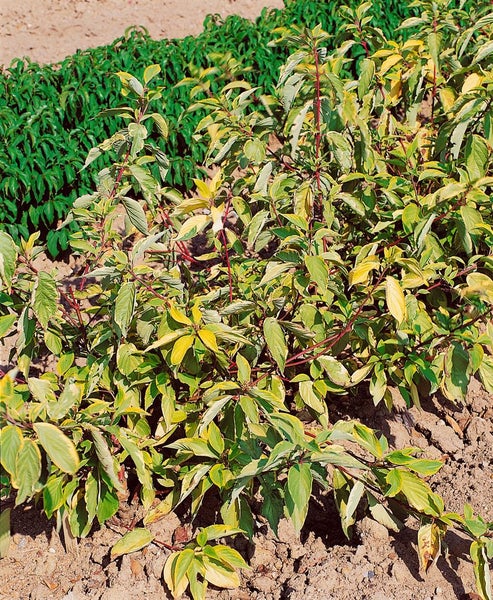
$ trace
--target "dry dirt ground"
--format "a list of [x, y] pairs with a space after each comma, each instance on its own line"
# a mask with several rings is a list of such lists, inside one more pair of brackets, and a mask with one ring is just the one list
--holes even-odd
[[[253, 543], [238, 540], [238, 548], [248, 559], [253, 569], [242, 576], [242, 587], [230, 591], [210, 590], [212, 600], [474, 600], [474, 577], [466, 539], [454, 532], [447, 533], [448, 552], [426, 576], [420, 573], [416, 549], [417, 523], [410, 521], [403, 532], [395, 536], [372, 520], [364, 519], [356, 528], [354, 539], [349, 544], [343, 537], [330, 495], [314, 499], [300, 540], [286, 521], [282, 523], [277, 540], [260, 521]], [[0, 600], [119, 600], [129, 597], [133, 600], [156, 600], [169, 598], [161, 582], [161, 573], [168, 551], [154, 544], [144, 550], [114, 561], [109, 558], [110, 549], [138, 514], [138, 507], [125, 505], [115, 521], [78, 544], [77, 552], [68, 552], [51, 522], [45, 520], [38, 508], [31, 506], [13, 509], [13, 537], [8, 557], [0, 561]], [[38, 62], [56, 62], [76, 50], [107, 43], [122, 35], [127, 26], [142, 25], [155, 37], [180, 37], [200, 31], [203, 18], [207, 13], [238, 14], [254, 18], [264, 6], [281, 6], [278, 0], [0, 0], [0, 63], [8, 64], [13, 57], [27, 56]], [[385, 433], [394, 447], [420, 446], [426, 457], [444, 459], [444, 467], [432, 480], [433, 488], [444, 497], [448, 509], [460, 511], [467, 501], [488, 520], [493, 520], [493, 398], [473, 382], [467, 401], [462, 407], [429, 399], [421, 412], [414, 408], [406, 414], [397, 412], [390, 417], [383, 409], [375, 410], [369, 402], [339, 399], [330, 406], [332, 418], [357, 418]], [[169, 543], [183, 527], [192, 528], [185, 515], [173, 513], [152, 526], [156, 539]], [[70, 268], [63, 264], [60, 272], [69, 275]]]
[[282, 8], [283, 0], [0, 0], [0, 64], [8, 65], [13, 58], [27, 56], [33, 61], [43, 63], [57, 62], [78, 50], [108, 44], [124, 34], [126, 28], [133, 26], [144, 26], [153, 38], [179, 38], [200, 33], [205, 15], [218, 13], [224, 16], [236, 14], [253, 19], [259, 15], [263, 7]]

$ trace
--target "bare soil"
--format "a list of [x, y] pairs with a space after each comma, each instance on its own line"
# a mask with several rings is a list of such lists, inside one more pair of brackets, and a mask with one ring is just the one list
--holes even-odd
[[155, 39], [170, 38], [180, 38], [201, 33], [204, 18], [209, 14], [219, 14], [225, 17], [234, 13], [252, 19], [256, 18], [264, 7], [283, 8], [283, 0], [0, 0], [0, 64], [8, 65], [13, 58], [29, 57], [33, 62], [48, 63], [57, 62], [76, 51], [107, 44], [122, 36], [127, 28], [133, 26], [144, 26]]
[[[451, 531], [446, 536], [448, 552], [426, 576], [420, 573], [416, 549], [417, 522], [408, 521], [404, 531], [396, 536], [366, 517], [356, 526], [354, 538], [349, 542], [343, 537], [331, 495], [322, 495], [313, 500], [304, 530], [299, 539], [287, 521], [282, 521], [277, 539], [260, 520], [253, 542], [236, 540], [237, 547], [249, 561], [253, 569], [243, 574], [239, 590], [211, 590], [209, 597], [215, 600], [475, 600], [473, 566], [468, 557], [468, 540]], [[86, 539], [79, 541], [76, 549], [63, 543], [53, 522], [48, 522], [36, 506], [18, 507], [13, 509], [13, 536], [8, 556], [0, 562], [0, 600], [118, 600], [129, 597], [133, 600], [155, 600], [169, 598], [160, 578], [169, 551], [158, 544], [111, 562], [109, 555], [111, 547], [141, 515], [137, 505], [131, 503], [122, 507], [116, 518]], [[15, 57], [27, 56], [41, 63], [57, 62], [76, 50], [108, 43], [122, 35], [129, 25], [144, 25], [154, 37], [178, 37], [199, 32], [206, 13], [239, 14], [252, 18], [258, 15], [263, 6], [282, 6], [281, 0], [35, 0], [0, 0], [0, 63], [7, 64]], [[460, 512], [467, 501], [487, 519], [493, 521], [493, 397], [473, 381], [466, 403], [461, 406], [430, 398], [422, 409], [398, 410], [392, 415], [359, 398], [335, 399], [330, 407], [333, 422], [339, 418], [357, 418], [385, 433], [394, 447], [415, 446], [422, 448], [426, 457], [444, 459], [444, 467], [432, 480], [433, 488], [443, 496], [448, 509]], [[169, 543], [186, 528], [190, 534], [197, 524], [189, 522], [188, 514], [172, 514], [152, 525], [157, 540]], [[8, 362], [6, 348], [0, 345], [0, 364]], [[66, 265], [62, 265], [61, 277], [70, 275]]]

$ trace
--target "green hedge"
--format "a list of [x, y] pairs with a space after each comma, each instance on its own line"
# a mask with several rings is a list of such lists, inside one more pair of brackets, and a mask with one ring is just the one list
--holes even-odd
[[[113, 122], [96, 117], [100, 110], [118, 104], [119, 82], [113, 75], [116, 71], [130, 71], [139, 74], [147, 64], [159, 63], [163, 68], [160, 84], [164, 86], [162, 111], [171, 122], [170, 137], [164, 148], [171, 163], [168, 183], [187, 190], [197, 165], [202, 161], [203, 148], [192, 144], [192, 136], [201, 114], [183, 112], [189, 101], [189, 89], [174, 85], [189, 74], [189, 64], [205, 67], [210, 66], [210, 53], [228, 53], [250, 69], [246, 76], [252, 82], [269, 90], [275, 84], [279, 67], [286, 58], [286, 50], [268, 46], [276, 27], [303, 24], [313, 28], [317, 23], [336, 36], [341, 22], [340, 3], [321, 2], [317, 0], [285, 0], [285, 10], [264, 10], [255, 23], [237, 16], [222, 20], [218, 15], [206, 17], [203, 34], [181, 40], [152, 40], [145, 31], [133, 29], [110, 45], [80, 52], [55, 65], [42, 66], [26, 60], [16, 59], [0, 73], [0, 227], [15, 237], [26, 236], [34, 230], [40, 229], [53, 256], [67, 247], [68, 229], [55, 230], [55, 224], [64, 217], [75, 198], [92, 187], [90, 175], [81, 169], [88, 150], [115, 131]], [[375, 25], [382, 28], [388, 36], [395, 35], [396, 24], [413, 12], [412, 5], [395, 0], [375, 0], [372, 4]], [[359, 3], [352, 0], [348, 3], [354, 6]]]

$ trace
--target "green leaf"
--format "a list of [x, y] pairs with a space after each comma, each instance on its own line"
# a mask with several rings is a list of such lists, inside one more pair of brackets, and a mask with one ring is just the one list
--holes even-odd
[[241, 354], [236, 354], [236, 362], [238, 370], [238, 379], [240, 383], [244, 384], [250, 382], [251, 376], [251, 368], [248, 360], [244, 358]]
[[370, 513], [375, 520], [386, 527], [390, 530], [397, 532], [403, 527], [403, 523], [396, 518], [375, 496], [369, 492], [367, 492], [368, 505]]
[[34, 423], [33, 427], [41, 444], [53, 463], [65, 473], [73, 474], [77, 472], [80, 464], [80, 460], [74, 444], [62, 431], [55, 426], [49, 423]]
[[161, 66], [158, 64], [154, 64], [147, 66], [144, 71], [143, 78], [144, 84], [148, 84], [151, 80], [161, 72]]
[[391, 276], [386, 276], [386, 301], [388, 309], [391, 314], [396, 320], [399, 323], [403, 322], [407, 317], [407, 312], [405, 298], [403, 291], [398, 281]]
[[147, 138], [148, 134], [147, 128], [143, 124], [133, 123], [128, 124], [128, 132], [129, 136], [132, 140], [131, 152], [131, 156], [134, 157], [144, 148], [145, 139]]
[[25, 439], [16, 457], [15, 476], [15, 482], [18, 487], [18, 491], [16, 499], [16, 505], [20, 505], [32, 496], [40, 479], [41, 473], [41, 455], [37, 444], [29, 439]]
[[346, 506], [345, 513], [342, 519], [342, 526], [347, 535], [349, 528], [353, 523], [355, 519], [353, 517], [356, 510], [364, 493], [365, 489], [363, 482], [359, 481], [355, 481], [348, 496]]
[[366, 58], [360, 61], [360, 71], [358, 81], [358, 96], [359, 100], [363, 100], [363, 99], [368, 92], [371, 84], [374, 77], [375, 71], [375, 65], [374, 61], [368, 58]]
[[180, 551], [174, 563], [172, 573], [172, 577], [174, 588], [179, 583], [186, 574], [192, 561], [194, 560], [195, 554], [192, 549], [188, 548]]
[[485, 176], [489, 154], [488, 147], [484, 139], [477, 135], [473, 135], [468, 138], [464, 151], [466, 168], [471, 181], [475, 181]]
[[0, 430], [0, 463], [7, 472], [12, 476], [15, 485], [16, 459], [24, 440], [23, 438], [21, 429], [19, 427], [12, 425], [5, 425]]
[[351, 378], [348, 371], [343, 364], [333, 357], [328, 355], [324, 355], [317, 358], [317, 360], [327, 374], [330, 380], [337, 385], [343, 387], [349, 387], [351, 383]]
[[35, 400], [42, 403], [51, 402], [55, 403], [56, 398], [52, 382], [48, 379], [44, 379], [32, 377], [29, 377], [27, 381], [29, 390]]
[[438, 472], [443, 465], [443, 462], [437, 460], [419, 459], [411, 456], [403, 450], [396, 450], [385, 456], [385, 459], [393, 464], [398, 465], [405, 466], [409, 469], [414, 471], [424, 476], [430, 476]]
[[173, 575], [175, 571], [175, 566], [180, 554], [179, 550], [171, 554], [166, 561], [163, 570], [163, 579], [171, 592], [174, 599], [180, 598], [188, 586], [189, 582], [188, 578], [185, 574], [180, 581], [175, 584]]
[[52, 275], [44, 271], [40, 271], [37, 276], [36, 282], [33, 290], [32, 305], [35, 315], [44, 329], [46, 329], [50, 321], [57, 311], [57, 301], [58, 295], [56, 282]]
[[114, 310], [114, 321], [118, 326], [123, 337], [126, 337], [128, 332], [128, 328], [131, 322], [135, 308], [136, 296], [136, 288], [134, 282], [130, 281], [123, 284], [119, 290], [115, 301]]
[[125, 209], [131, 224], [141, 233], [148, 236], [148, 229], [146, 217], [145, 213], [142, 207], [138, 201], [134, 199], [127, 197], [122, 197], [121, 202]]
[[273, 317], [268, 317], [264, 321], [263, 328], [264, 335], [267, 346], [273, 358], [277, 364], [281, 372], [283, 374], [288, 352], [287, 346], [283, 331], [277, 320]]
[[136, 528], [127, 533], [112, 547], [110, 555], [112, 560], [120, 556], [137, 551], [149, 545], [154, 538], [153, 534], [146, 528]]
[[329, 271], [327, 266], [325, 262], [322, 257], [318, 256], [305, 256], [305, 263], [309, 272], [312, 281], [313, 281], [317, 284], [319, 293], [323, 294], [327, 289], [329, 277]]
[[288, 472], [288, 479], [286, 489], [286, 506], [288, 514], [292, 521], [296, 531], [300, 532], [306, 518], [312, 487], [313, 479], [309, 463], [299, 463], [292, 466]]
[[156, 125], [161, 136], [165, 140], [167, 139], [169, 134], [169, 130], [167, 122], [163, 116], [158, 113], [152, 113], [150, 116]]
[[299, 392], [302, 399], [305, 404], [319, 414], [327, 413], [327, 407], [325, 403], [319, 399], [315, 392], [313, 388], [313, 382], [309, 380], [304, 381], [299, 381]]
[[145, 196], [152, 196], [158, 188], [157, 182], [148, 170], [136, 164], [132, 164], [127, 168], [139, 184]]
[[[103, 151], [98, 147], [95, 147], [91, 148], [87, 155], [85, 162], [82, 168], [82, 170], [86, 169], [89, 165], [99, 157], [102, 155]], [[87, 194], [86, 196], [81, 197], [84, 198], [88, 198]], [[91, 204], [93, 200], [91, 196]]]
[[82, 384], [76, 383], [72, 380], [68, 380], [63, 389], [56, 402], [49, 405], [48, 409], [48, 413], [51, 419], [56, 420], [62, 420], [72, 408], [79, 405], [82, 398], [83, 390]]
[[7, 335], [11, 329], [14, 323], [17, 321], [18, 317], [16, 314], [9, 314], [0, 317], [0, 339]]
[[[115, 436], [131, 458], [135, 465], [138, 478], [143, 487], [142, 492], [142, 499], [144, 507], [148, 508], [152, 502], [155, 496], [150, 467], [146, 463], [143, 451], [139, 448], [135, 442], [129, 437], [124, 429], [120, 427], [111, 427], [111, 431]], [[110, 431], [109, 426], [107, 431]]]
[[261, 163], [265, 158], [265, 145], [260, 139], [256, 138], [254, 139], [250, 139], [245, 143], [244, 148], [244, 152], [246, 157], [251, 161], [256, 164]]
[[482, 600], [492, 600], [491, 580], [490, 575], [488, 558], [486, 554], [485, 543], [476, 540], [471, 543], [470, 550], [470, 554], [473, 562], [474, 572], [477, 590], [481, 596]]
[[203, 562], [205, 570], [204, 575], [205, 579], [217, 587], [230, 589], [238, 587], [240, 585], [240, 581], [238, 573], [228, 565], [206, 555], [203, 555]]
[[91, 426], [89, 429], [94, 443], [94, 447], [100, 464], [104, 471], [108, 476], [115, 489], [120, 492], [125, 491], [118, 477], [116, 463], [115, 465], [115, 460], [102, 433], [95, 427]]
[[245, 561], [241, 555], [234, 549], [224, 545], [215, 545], [214, 548], [215, 553], [219, 560], [233, 568], [237, 568], [250, 569], [249, 565]]
[[392, 469], [388, 474], [386, 479], [390, 486], [386, 494], [393, 497], [399, 493], [401, 493], [406, 497], [409, 504], [417, 510], [431, 516], [439, 517], [444, 509], [443, 502], [440, 497], [433, 493], [427, 483], [420, 479], [414, 474], [404, 470], [398, 469]]

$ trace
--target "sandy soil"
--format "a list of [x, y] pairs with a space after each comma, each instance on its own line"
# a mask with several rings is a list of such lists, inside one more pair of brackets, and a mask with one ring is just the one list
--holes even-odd
[[263, 7], [282, 8], [283, 0], [0, 0], [0, 64], [8, 65], [13, 58], [27, 56], [34, 61], [44, 63], [57, 62], [78, 50], [107, 44], [124, 34], [126, 27], [143, 25], [153, 38], [179, 38], [200, 33], [205, 15], [218, 13], [224, 16], [236, 14], [253, 19], [259, 15]]

